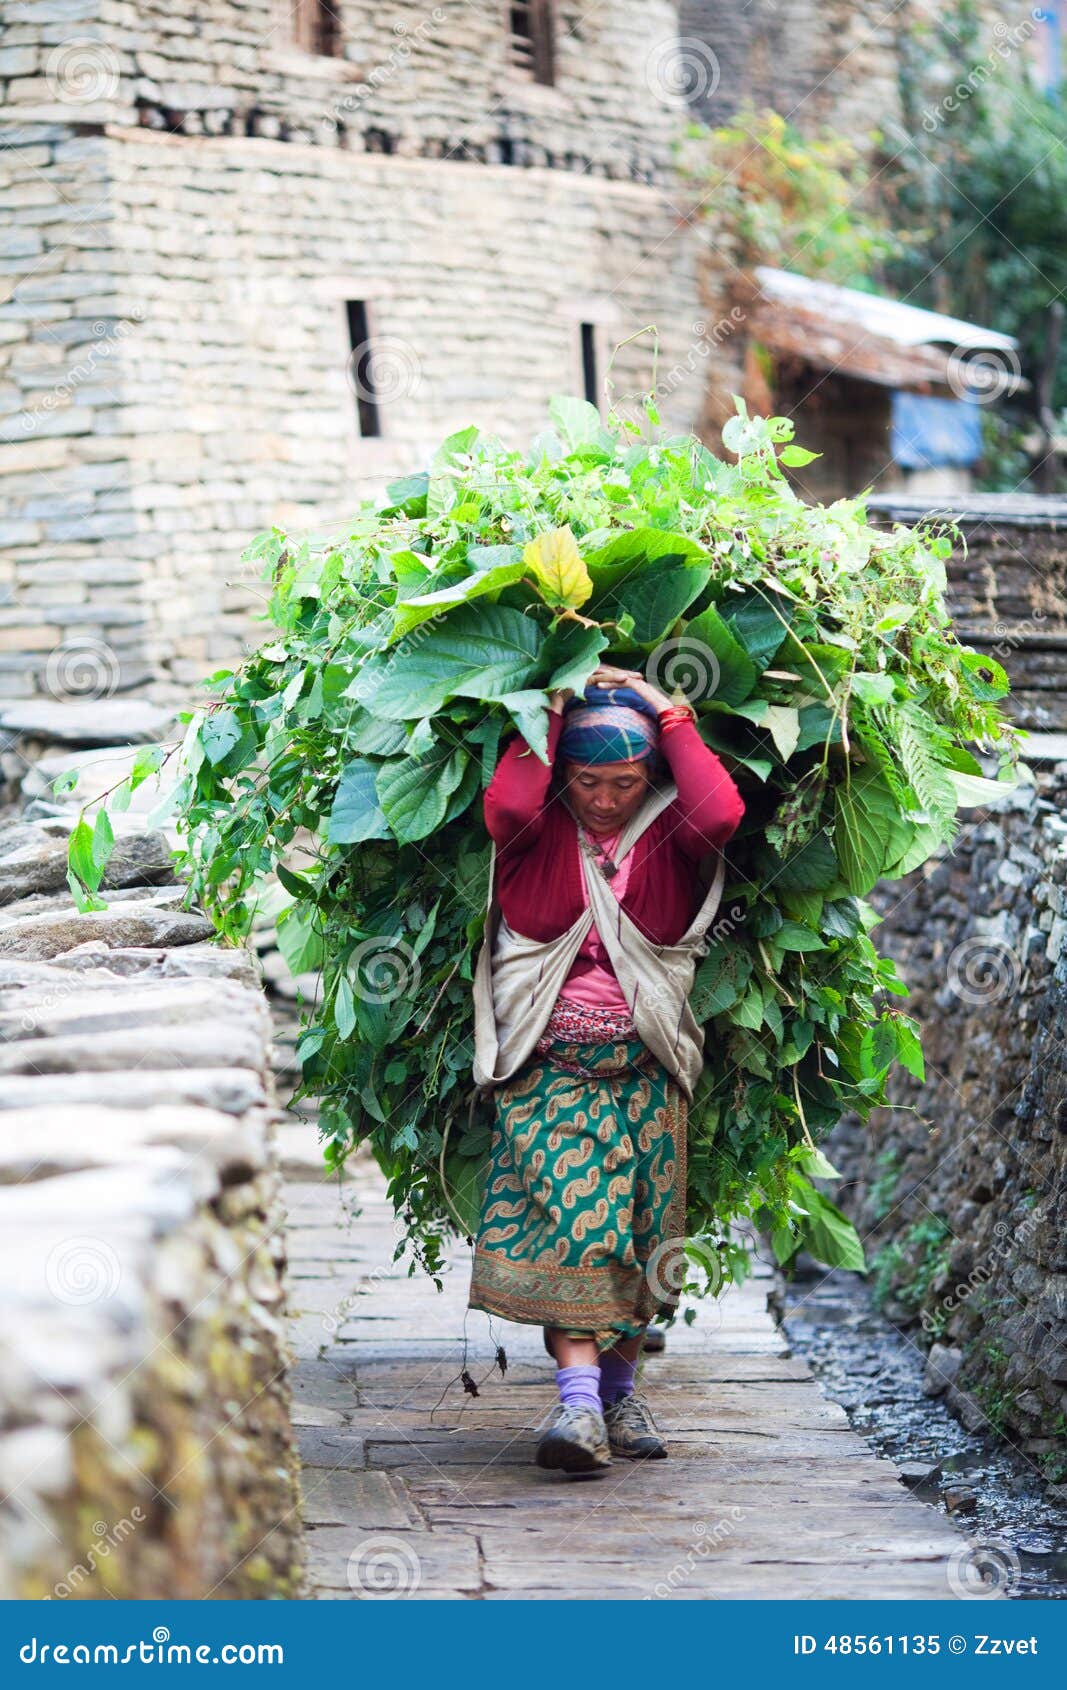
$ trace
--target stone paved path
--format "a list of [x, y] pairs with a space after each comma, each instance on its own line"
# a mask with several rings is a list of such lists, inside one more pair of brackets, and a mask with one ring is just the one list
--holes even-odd
[[[695, 1325], [672, 1329], [666, 1354], [647, 1363], [646, 1392], [671, 1443], [670, 1461], [643, 1465], [617, 1462], [605, 1476], [574, 1480], [532, 1466], [536, 1427], [553, 1403], [553, 1371], [537, 1329], [501, 1323], [464, 1311], [470, 1263], [459, 1251], [441, 1293], [392, 1262], [397, 1234], [379, 1177], [366, 1167], [343, 1185], [318, 1180], [313, 1131], [301, 1157], [287, 1159], [295, 1414], [301, 1444], [311, 1597], [342, 1600], [388, 1593], [420, 1598], [953, 1598], [950, 1563], [966, 1542], [944, 1517], [906, 1492], [892, 1464], [876, 1456], [788, 1350], [766, 1307], [766, 1278], [700, 1308]], [[470, 1398], [459, 1383], [466, 1320], [468, 1366], [481, 1394]], [[493, 1368], [497, 1340], [508, 1353], [506, 1378]]]

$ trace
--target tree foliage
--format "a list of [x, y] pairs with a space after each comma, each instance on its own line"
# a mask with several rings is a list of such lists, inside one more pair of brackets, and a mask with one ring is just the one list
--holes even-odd
[[[448, 1231], [472, 1226], [490, 1124], [472, 1111], [472, 970], [484, 918], [489, 850], [480, 805], [505, 734], [518, 728], [543, 760], [547, 754], [546, 689], [581, 686], [602, 658], [618, 661], [691, 698], [702, 734], [740, 784], [747, 813], [728, 849], [724, 902], [693, 986], [694, 1011], [707, 1028], [705, 1068], [689, 1118], [690, 1229], [730, 1274], [744, 1271], [745, 1253], [730, 1225], [745, 1216], [769, 1233], [783, 1262], [804, 1245], [822, 1261], [862, 1267], [860, 1244], [842, 1215], [810, 1181], [833, 1174], [817, 1145], [843, 1113], [881, 1105], [892, 1064], [922, 1073], [918, 1026], [893, 1003], [906, 989], [872, 943], [871, 887], [909, 872], [955, 835], [957, 807], [997, 792], [969, 747], [996, 752], [1002, 777], [1015, 761], [1014, 739], [997, 706], [1008, 686], [1001, 666], [957, 642], [942, 601], [950, 537], [932, 529], [875, 531], [858, 500], [808, 507], [792, 491], [780, 466], [805, 460], [788, 420], [737, 414], [725, 427], [726, 462], [690, 436], [660, 439], [629, 424], [609, 429], [584, 401], [557, 399], [549, 428], [521, 452], [469, 428], [444, 442], [428, 470], [393, 484], [383, 502], [364, 504], [338, 543], [320, 545], [271, 529], [247, 549], [269, 578], [269, 638], [236, 669], [212, 676], [210, 702], [188, 714], [173, 796], [189, 890], [233, 943], [244, 940], [268, 886], [281, 882], [280, 944], [294, 972], [321, 971], [321, 1002], [304, 1006], [301, 1095], [318, 1099], [327, 1160], [335, 1166], [366, 1141], [383, 1168], [416, 1258], [434, 1272]], [[83, 821], [72, 846], [72, 886], [81, 900], [95, 898], [109, 850], [106, 820]], [[130, 778], [145, 779], [155, 753]]]

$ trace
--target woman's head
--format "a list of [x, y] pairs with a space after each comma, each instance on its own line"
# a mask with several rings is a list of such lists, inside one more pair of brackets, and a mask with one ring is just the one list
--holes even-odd
[[579, 821], [593, 833], [613, 834], [626, 824], [640, 806], [657, 766], [658, 722], [654, 706], [627, 687], [606, 688], [586, 686], [584, 698], [571, 698], [563, 710], [563, 727], [557, 749], [557, 762], [568, 797]]

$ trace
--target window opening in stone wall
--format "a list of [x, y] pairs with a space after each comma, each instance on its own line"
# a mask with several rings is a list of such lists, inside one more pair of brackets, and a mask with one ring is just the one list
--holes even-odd
[[320, 56], [339, 56], [341, 52], [341, 38], [340, 19], [330, 0], [296, 0], [292, 14], [295, 44], [303, 50]]
[[511, 57], [513, 65], [538, 83], [553, 85], [555, 80], [555, 24], [553, 0], [526, 0], [510, 5], [510, 35]]
[[350, 380], [356, 399], [358, 428], [361, 438], [376, 438], [382, 435], [381, 411], [376, 387], [367, 306], [364, 300], [350, 300], [346, 305], [349, 337], [351, 349], [348, 366]]
[[598, 377], [596, 351], [595, 324], [583, 322], [580, 326], [581, 359], [584, 396], [589, 403], [598, 406]]

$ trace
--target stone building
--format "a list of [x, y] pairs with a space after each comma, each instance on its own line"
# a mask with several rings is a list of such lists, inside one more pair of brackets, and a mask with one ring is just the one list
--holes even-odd
[[359, 497], [417, 463], [449, 430], [472, 421], [520, 440], [540, 425], [551, 393], [584, 392], [603, 403], [610, 362], [614, 394], [627, 405], [652, 383], [655, 324], [660, 411], [669, 427], [713, 426], [743, 388], [743, 341], [714, 303], [732, 277], [728, 254], [708, 223], [695, 224], [675, 173], [674, 140], [685, 117], [728, 115], [744, 94], [774, 102], [799, 125], [830, 123], [859, 141], [896, 107], [895, 43], [914, 6], [796, 0], [738, 8], [664, 0], [441, 1], [430, 8], [403, 0], [0, 0], [4, 231], [0, 253], [0, 463], [7, 493], [0, 525], [0, 700], [138, 693], [165, 702], [240, 653], [258, 587], [239, 562], [249, 537], [274, 523], [337, 536]]
[[[417, 462], [449, 430], [473, 421], [521, 439], [543, 423], [547, 398], [557, 391], [601, 394], [612, 349], [647, 324], [658, 326], [661, 359], [684, 364], [698, 314], [695, 282], [671, 194], [671, 143], [682, 104], [667, 69], [678, 21], [668, 0], [617, 0], [596, 9], [447, 0], [430, 9], [408, 3], [152, 0], [136, 6], [117, 0], [6, 0], [2, 57], [8, 220], [1, 263], [12, 288], [0, 322], [6, 509], [0, 534], [0, 697], [138, 688], [166, 698], [237, 654], [256, 582], [239, 579], [242, 546], [273, 522], [339, 535], [359, 496]], [[620, 392], [649, 387], [653, 352], [648, 335], [621, 348], [614, 373]], [[667, 406], [671, 421], [689, 427], [698, 409], [701, 363]]]

